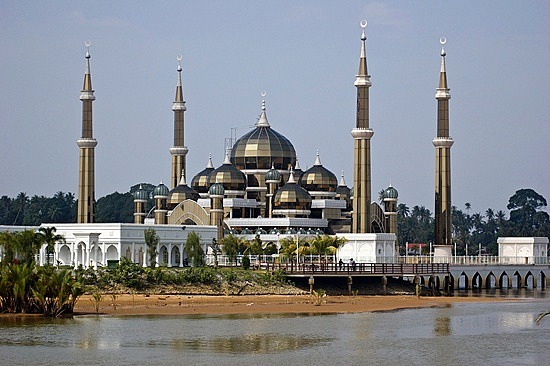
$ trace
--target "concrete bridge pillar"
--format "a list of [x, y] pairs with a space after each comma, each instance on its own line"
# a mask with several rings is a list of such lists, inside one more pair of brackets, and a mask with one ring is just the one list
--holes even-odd
[[473, 280], [473, 276], [471, 276], [467, 278], [466, 285], [466, 290], [468, 290], [472, 289]]
[[[495, 288], [500, 288], [500, 278], [496, 276], [494, 276], [495, 280]], [[490, 280], [488, 283], [488, 284], [490, 288]]]
[[538, 283], [537, 279], [537, 276], [533, 275], [533, 289], [537, 289], [537, 281]]

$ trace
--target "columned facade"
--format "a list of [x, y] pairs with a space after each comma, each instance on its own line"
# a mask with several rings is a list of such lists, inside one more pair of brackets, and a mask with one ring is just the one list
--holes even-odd
[[[436, 91], [435, 97], [438, 103], [437, 124], [437, 137], [434, 138], [433, 143], [436, 150], [435, 185], [435, 230], [434, 237], [435, 245], [452, 245], [452, 228], [451, 217], [452, 213], [451, 196], [451, 148], [453, 144], [453, 140], [449, 134], [449, 101], [451, 97], [447, 84], [445, 58], [446, 52], [442, 47], [441, 56], [441, 64], [439, 86]], [[440, 41], [442, 46], [447, 42], [443, 37]]]
[[[82, 133], [81, 138], [76, 141], [79, 148], [79, 172], [78, 195], [78, 200], [77, 223], [94, 223], [95, 207], [95, 149], [97, 142], [93, 137], [92, 110], [92, 103], [95, 99], [94, 92], [92, 85], [90, 69], [90, 54], [88, 49], [86, 55], [86, 68], [83, 88], [81, 92], [80, 99], [83, 103], [82, 110]], [[87, 47], [89, 48], [90, 43], [86, 43]]]

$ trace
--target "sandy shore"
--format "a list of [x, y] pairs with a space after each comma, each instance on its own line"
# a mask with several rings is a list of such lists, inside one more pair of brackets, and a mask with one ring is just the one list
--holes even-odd
[[[124, 315], [174, 315], [197, 314], [238, 314], [261, 313], [337, 313], [387, 311], [409, 308], [432, 307], [445, 307], [450, 306], [454, 303], [469, 302], [483, 302], [510, 301], [505, 299], [476, 297], [424, 297], [418, 298], [414, 296], [330, 296], [323, 298], [321, 305], [317, 305], [315, 298], [305, 295], [220, 296], [176, 295], [152, 295], [148, 296], [139, 294], [133, 295], [117, 295], [115, 300], [109, 295], [104, 295], [99, 307], [99, 314]], [[94, 304], [90, 296], [82, 296], [77, 303], [75, 309], [75, 315], [96, 313]]]

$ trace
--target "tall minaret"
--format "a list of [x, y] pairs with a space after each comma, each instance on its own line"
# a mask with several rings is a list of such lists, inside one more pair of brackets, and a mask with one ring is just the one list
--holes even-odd
[[178, 64], [178, 80], [176, 88], [176, 94], [172, 109], [174, 112], [174, 145], [169, 149], [172, 156], [171, 173], [171, 189], [175, 188], [181, 179], [181, 174], [186, 172], [186, 155], [189, 149], [185, 147], [184, 138], [184, 113], [186, 109], [183, 93], [181, 74], [182, 69], [181, 64], [182, 56], [177, 56]]
[[436, 90], [435, 98], [437, 99], [438, 108], [437, 119], [437, 136], [432, 140], [436, 150], [435, 185], [435, 226], [434, 245], [452, 245], [451, 206], [451, 159], [450, 151], [453, 144], [453, 140], [449, 135], [449, 100], [451, 97], [447, 84], [445, 60], [446, 53], [444, 49], [446, 40], [443, 36], [440, 40], [442, 46], [441, 55], [441, 64], [439, 86]]
[[357, 89], [357, 103], [356, 126], [351, 132], [354, 139], [354, 191], [352, 225], [352, 233], [367, 233], [371, 232], [370, 216], [371, 194], [371, 174], [370, 151], [370, 140], [374, 133], [369, 126], [369, 89], [371, 86], [370, 76], [367, 70], [366, 48], [365, 43], [366, 39], [365, 30], [368, 21], [364, 20], [360, 23], [362, 30], [362, 34], [361, 38], [362, 42], [360, 60], [359, 70], [354, 83]]
[[97, 142], [93, 137], [92, 110], [92, 103], [95, 99], [94, 92], [92, 85], [90, 69], [90, 57], [89, 48], [91, 44], [89, 41], [85, 44], [87, 48], [86, 56], [86, 67], [83, 88], [81, 92], [80, 99], [83, 103], [82, 112], [82, 137], [76, 141], [79, 148], [79, 178], [77, 223], [93, 223], [95, 211], [95, 168], [94, 155]]

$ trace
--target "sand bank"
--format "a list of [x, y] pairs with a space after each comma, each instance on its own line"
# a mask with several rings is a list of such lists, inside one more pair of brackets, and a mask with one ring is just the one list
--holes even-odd
[[[135, 295], [126, 294], [118, 296], [114, 299], [109, 295], [104, 295], [99, 307], [99, 314], [122, 315], [175, 315], [198, 314], [232, 314], [273, 313], [338, 313], [387, 311], [410, 308], [433, 307], [451, 307], [452, 303], [510, 301], [506, 299], [477, 297], [439, 297], [393, 296], [328, 296], [323, 298], [321, 304], [317, 306], [317, 300], [314, 296], [300, 295], [258, 295], [236, 296], [163, 295]], [[95, 306], [90, 295], [80, 297], [75, 307], [75, 314], [96, 313]]]

